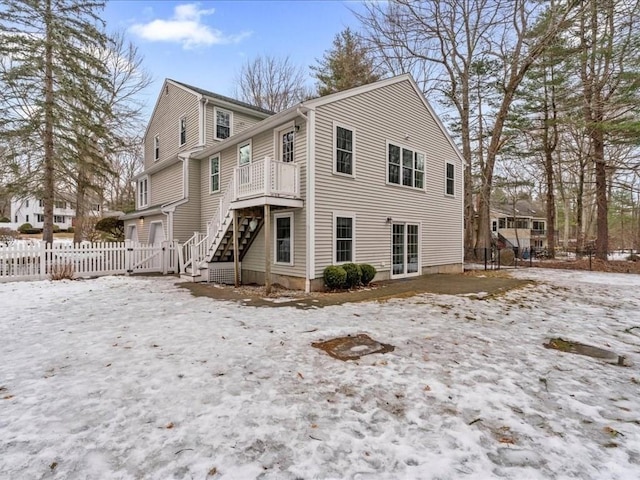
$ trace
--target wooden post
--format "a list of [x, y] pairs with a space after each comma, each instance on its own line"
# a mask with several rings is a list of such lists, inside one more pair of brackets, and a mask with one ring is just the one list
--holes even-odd
[[240, 285], [239, 257], [239, 253], [238, 230], [238, 210], [233, 209], [233, 246], [234, 268], [234, 281], [235, 287], [239, 287]]
[[272, 251], [271, 240], [272, 236], [271, 231], [271, 224], [270, 205], [266, 204], [264, 208], [264, 216], [265, 238], [265, 294], [268, 295], [271, 293], [271, 257]]

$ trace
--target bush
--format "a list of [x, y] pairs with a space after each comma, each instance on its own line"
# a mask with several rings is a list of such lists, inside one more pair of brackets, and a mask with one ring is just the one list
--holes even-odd
[[74, 233], [75, 231], [74, 227], [69, 227], [67, 230], [68, 233]]
[[0, 223], [10, 223], [10, 219], [7, 217], [3, 217], [5, 216], [1, 217], [0, 218]]
[[499, 251], [500, 259], [500, 264], [506, 266], [513, 266], [515, 262], [515, 255], [513, 250], [509, 248], [504, 248], [506, 249], [502, 249]]
[[375, 276], [377, 272], [376, 268], [369, 264], [360, 264], [361, 274], [361, 280], [362, 284], [366, 286], [372, 281]]
[[57, 233], [61, 231], [61, 229], [59, 225], [54, 224], [52, 228], [54, 233]]
[[0, 243], [6, 244], [7, 245], [13, 242], [13, 240], [17, 239], [19, 235], [19, 233], [18, 232], [5, 227], [0, 227]]
[[95, 226], [95, 230], [106, 233], [108, 235], [115, 241], [124, 241], [124, 222], [116, 217], [106, 217], [101, 219], [97, 222]]
[[52, 266], [50, 272], [50, 276], [51, 280], [73, 279], [74, 273], [75, 271], [73, 263], [69, 262], [65, 263], [56, 264]]
[[323, 274], [324, 283], [326, 287], [332, 290], [343, 288], [345, 284], [347, 278], [347, 274], [345, 270], [342, 266], [336, 266], [332, 265], [325, 268]]
[[635, 253], [631, 253], [627, 258], [628, 261], [632, 261], [635, 262], [640, 261], [640, 257], [639, 255]]
[[33, 226], [29, 223], [23, 223], [18, 229], [19, 232], [24, 234], [29, 233], [28, 230], [33, 230]]
[[346, 288], [353, 288], [359, 286], [361, 282], [362, 273], [359, 265], [352, 263], [347, 263], [342, 265], [342, 267], [345, 271], [347, 276], [345, 283]]

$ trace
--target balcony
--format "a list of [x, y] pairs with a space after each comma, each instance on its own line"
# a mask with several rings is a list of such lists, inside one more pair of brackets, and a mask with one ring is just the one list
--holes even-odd
[[531, 231], [531, 235], [532, 237], [537, 236], [545, 236], [547, 233], [548, 232], [544, 229], [532, 229]]
[[295, 163], [287, 163], [273, 160], [267, 156], [262, 160], [235, 168], [233, 182], [233, 197], [231, 201], [231, 209], [237, 209], [263, 205], [273, 205], [287, 207], [303, 207], [300, 189], [300, 172], [299, 165]]

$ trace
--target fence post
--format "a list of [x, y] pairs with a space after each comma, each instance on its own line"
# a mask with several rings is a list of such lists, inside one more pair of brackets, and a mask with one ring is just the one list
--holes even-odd
[[170, 249], [168, 248], [169, 244], [170, 243], [166, 240], [162, 242], [162, 272], [164, 276], [168, 273], [168, 269], [169, 259]]
[[47, 255], [47, 242], [41, 240], [40, 244], [39, 263], [39, 279], [46, 279]]
[[132, 272], [131, 265], [132, 267], [133, 257], [132, 253], [133, 253], [132, 241], [128, 239], [126, 240], [125, 241], [125, 275], [129, 276]]

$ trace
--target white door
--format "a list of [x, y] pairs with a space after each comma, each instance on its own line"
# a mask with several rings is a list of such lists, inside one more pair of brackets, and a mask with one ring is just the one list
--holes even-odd
[[[295, 131], [293, 127], [278, 132], [279, 142], [279, 156], [278, 160], [285, 164], [294, 163], [294, 151]], [[294, 193], [295, 189], [295, 170], [291, 167], [293, 166], [276, 164], [277, 186], [277, 190], [282, 193]]]
[[162, 222], [153, 222], [150, 224], [149, 239], [149, 244], [159, 244], [165, 241], [165, 236], [163, 228]]
[[133, 242], [138, 242], [138, 238], [137, 227], [136, 225], [129, 225], [128, 229], [129, 229], [128, 233], [127, 238]]
[[391, 277], [396, 278], [419, 275], [419, 258], [420, 253], [419, 234], [419, 225], [410, 223], [392, 223], [392, 266]]

